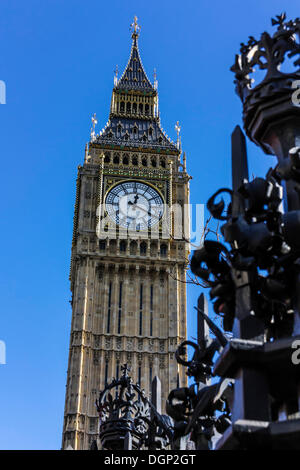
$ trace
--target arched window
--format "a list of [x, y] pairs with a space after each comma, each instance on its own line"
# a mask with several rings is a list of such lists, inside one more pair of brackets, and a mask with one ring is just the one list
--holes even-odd
[[148, 158], [144, 157], [142, 159], [142, 164], [145, 168], [147, 165], [147, 159]]
[[123, 158], [123, 163], [124, 165], [128, 165], [129, 161], [128, 162], [128, 158], [129, 157], [125, 156]]
[[146, 104], [145, 107], [145, 114], [148, 115], [149, 113], [149, 104]]
[[160, 248], [160, 252], [161, 256], [166, 256], [167, 252], [167, 245], [163, 244], [162, 244]]
[[145, 255], [147, 251], [147, 244], [144, 242], [143, 241], [140, 245], [140, 253], [141, 255]]
[[139, 113], [143, 114], [143, 105], [141, 102], [139, 105]]
[[107, 152], [105, 155], [104, 161], [105, 163], [109, 163], [110, 161], [110, 156]]
[[136, 166], [138, 165], [138, 161], [137, 157], [133, 157], [132, 159], [132, 163], [135, 167]]
[[151, 163], [152, 167], [156, 167], [157, 165], [156, 159], [153, 158], [151, 161]]
[[126, 249], [127, 245], [125, 240], [121, 240], [120, 243], [120, 252], [126, 252]]
[[137, 112], [137, 103], [134, 102], [132, 107], [132, 111], [135, 115]]
[[164, 158], [163, 157], [160, 161], [160, 164], [162, 168], [165, 168], [166, 166], [166, 162]]
[[111, 254], [117, 253], [116, 252], [117, 243], [116, 240], [110, 240], [109, 246], [109, 250]]
[[129, 113], [131, 112], [131, 103], [129, 102], [127, 102], [126, 108], [126, 112]]
[[100, 240], [99, 243], [99, 247], [100, 251], [104, 251], [106, 248], [106, 241], [104, 240]]
[[158, 246], [156, 242], [152, 242], [150, 246], [150, 254], [152, 257], [157, 256], [158, 248]]
[[137, 251], [137, 243], [136, 241], [132, 241], [130, 244], [130, 253], [131, 255], [135, 255]]
[[113, 159], [113, 163], [115, 164], [119, 164], [119, 156], [120, 155], [116, 154]]
[[120, 112], [123, 113], [125, 112], [125, 102], [122, 101], [120, 104]]

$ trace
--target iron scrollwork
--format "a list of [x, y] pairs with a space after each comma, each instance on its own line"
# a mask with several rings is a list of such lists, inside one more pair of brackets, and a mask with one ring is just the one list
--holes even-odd
[[126, 364], [121, 367], [122, 375], [119, 379], [113, 379], [100, 394], [96, 404], [100, 420], [100, 430], [99, 434], [102, 447], [109, 450], [124, 449], [131, 449], [164, 448], [170, 445], [173, 435], [171, 419], [167, 416], [159, 414], [154, 406], [145, 394], [138, 384], [134, 384], [128, 373], [130, 369]]
[[[230, 404], [232, 400], [233, 385], [231, 380], [225, 379], [213, 384], [209, 384], [212, 374], [213, 360], [216, 352], [220, 352], [227, 343], [227, 339], [223, 333], [203, 311], [197, 308], [204, 321], [208, 322], [210, 328], [215, 335], [214, 339], [208, 338], [196, 343], [192, 341], [185, 341], [180, 344], [175, 354], [178, 363], [187, 368], [187, 375], [194, 378], [194, 382], [191, 386], [178, 388], [170, 392], [166, 405], [167, 413], [174, 419], [174, 447], [181, 448], [180, 439], [188, 435], [197, 450], [207, 450], [212, 448], [212, 441], [217, 433], [223, 433], [231, 423], [230, 414], [231, 416]], [[191, 360], [186, 359], [187, 349], [188, 345], [194, 350]]]

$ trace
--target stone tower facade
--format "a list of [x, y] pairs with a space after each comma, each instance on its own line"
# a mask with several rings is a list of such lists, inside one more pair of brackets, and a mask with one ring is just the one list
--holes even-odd
[[[135, 20], [133, 26], [131, 54], [126, 68], [121, 78], [115, 77], [108, 123], [98, 136], [92, 126], [91, 140], [86, 148], [84, 164], [78, 170], [70, 278], [72, 295], [72, 318], [62, 448], [87, 449], [97, 436], [98, 422], [95, 401], [99, 393], [112, 378], [119, 377], [121, 365], [127, 363], [131, 368], [131, 376], [149, 394], [151, 381], [156, 374], [162, 382], [162, 408], [171, 388], [187, 383], [184, 375], [180, 376], [174, 355], [177, 345], [186, 338], [186, 272], [188, 253], [188, 228], [189, 177], [186, 171], [184, 154], [182, 163], [179, 138], [176, 145], [167, 137], [161, 127], [158, 106], [157, 81], [151, 84], [143, 68], [138, 47], [139, 28]], [[172, 204], [177, 210], [168, 209]]]

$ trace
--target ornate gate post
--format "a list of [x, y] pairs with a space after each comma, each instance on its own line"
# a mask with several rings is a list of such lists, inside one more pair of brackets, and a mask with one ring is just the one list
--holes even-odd
[[[233, 336], [224, 349], [214, 368], [214, 375], [235, 379], [232, 424], [225, 432], [217, 445], [217, 449], [279, 449], [299, 449], [300, 435], [300, 367], [292, 358], [295, 341], [300, 339], [300, 149], [300, 102], [296, 107], [293, 97], [296, 82], [300, 85], [300, 47], [299, 42], [300, 20], [287, 21], [284, 13], [271, 22], [277, 28], [272, 37], [265, 32], [258, 41], [251, 36], [247, 44], [243, 44], [232, 69], [235, 73], [237, 90], [243, 104], [243, 117], [245, 130], [249, 138], [262, 148], [265, 153], [272, 153], [278, 157], [278, 165], [270, 169], [265, 178], [255, 178], [249, 182], [245, 141], [241, 130], [236, 128], [232, 136], [232, 159], [233, 189], [221, 189], [208, 200], [208, 209], [215, 218], [226, 221], [222, 228], [224, 239], [227, 244], [205, 240], [203, 248], [193, 253], [192, 270], [208, 284], [216, 313], [222, 316], [225, 330], [232, 331]], [[266, 70], [265, 78], [253, 88], [251, 75], [255, 68]], [[298, 69], [291, 73], [284, 73], [280, 69], [287, 56], [293, 60]], [[215, 201], [221, 193], [230, 194], [231, 202], [225, 211], [225, 200]]]

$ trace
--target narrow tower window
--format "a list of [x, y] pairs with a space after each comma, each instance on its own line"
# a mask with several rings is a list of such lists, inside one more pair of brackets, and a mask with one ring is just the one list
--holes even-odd
[[111, 308], [111, 300], [112, 288], [112, 284], [110, 281], [109, 286], [109, 290], [108, 303], [107, 320], [107, 333], [111, 332], [110, 331], [110, 326]]
[[100, 251], [104, 251], [106, 248], [106, 241], [104, 240], [100, 240], [99, 243], [99, 247]]
[[130, 253], [131, 255], [135, 255], [137, 251], [137, 243], [136, 241], [132, 241], [130, 244]]
[[142, 331], [143, 313], [143, 284], [141, 284], [140, 287], [140, 306], [139, 323], [139, 335], [142, 335]]
[[120, 334], [121, 328], [121, 324], [122, 306], [122, 292], [123, 282], [120, 282], [119, 291], [119, 300], [118, 317], [118, 334]]
[[153, 334], [153, 285], [151, 285], [150, 288], [150, 336], [154, 335]]
[[125, 240], [121, 240], [119, 247], [120, 247], [120, 252], [126, 252], [126, 249], [127, 245]]
[[147, 244], [144, 242], [142, 242], [140, 246], [140, 253], [141, 255], [145, 255], [147, 250]]
[[160, 252], [161, 256], [165, 257], [167, 253], [167, 246], [164, 244], [162, 244], [160, 248]]

